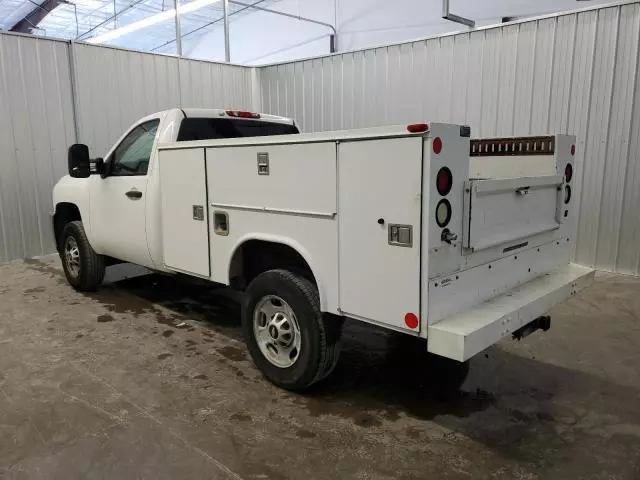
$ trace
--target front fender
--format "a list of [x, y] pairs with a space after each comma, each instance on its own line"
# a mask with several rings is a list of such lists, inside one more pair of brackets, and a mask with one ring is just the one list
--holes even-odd
[[66, 203], [75, 205], [79, 210], [85, 231], [90, 242], [92, 241], [91, 229], [90, 208], [89, 183], [91, 177], [87, 178], [74, 178], [67, 175], [59, 180], [54, 187], [53, 192], [53, 214], [55, 214], [59, 204]]

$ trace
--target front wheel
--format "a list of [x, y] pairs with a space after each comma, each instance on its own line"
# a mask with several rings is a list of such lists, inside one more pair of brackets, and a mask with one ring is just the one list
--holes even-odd
[[73, 221], [65, 225], [60, 241], [60, 255], [65, 275], [68, 281], [76, 290], [83, 291], [95, 291], [101, 283], [104, 277], [105, 271], [104, 257], [96, 253], [91, 246], [87, 238], [81, 221]]
[[325, 318], [321, 312], [318, 292], [316, 286], [308, 279], [298, 274], [285, 270], [271, 270], [257, 276], [248, 286], [242, 312], [242, 324], [245, 340], [254, 362], [260, 371], [274, 384], [284, 389], [298, 391], [308, 387], [329, 375], [337, 363], [339, 352], [339, 342], [341, 327], [339, 319]]

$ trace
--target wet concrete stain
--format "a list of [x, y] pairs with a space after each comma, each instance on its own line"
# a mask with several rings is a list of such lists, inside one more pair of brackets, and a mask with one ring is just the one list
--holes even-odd
[[172, 330], [164, 330], [162, 334], [163, 337], [167, 338], [174, 334], [174, 331]]
[[114, 317], [108, 314], [102, 314], [104, 315], [99, 315], [97, 318], [97, 322], [100, 323], [102, 323], [111, 322], [115, 320]]
[[250, 422], [252, 421], [252, 417], [248, 414], [241, 412], [236, 412], [229, 417], [231, 421], [240, 422]]
[[300, 438], [304, 439], [313, 438], [317, 436], [314, 432], [311, 432], [310, 430], [299, 428], [301, 429], [296, 430], [296, 435]]
[[41, 293], [46, 291], [45, 287], [35, 287], [33, 288], [27, 289], [22, 293], [28, 294]]
[[157, 357], [160, 360], [164, 360], [172, 356], [172, 354], [170, 353], [164, 353], [157, 355]]
[[217, 349], [219, 353], [228, 359], [232, 361], [237, 362], [246, 360], [246, 354], [244, 350], [238, 347], [232, 346], [224, 346]]
[[195, 376], [192, 378], [199, 380], [208, 380], [209, 377], [206, 375], [204, 374], [200, 374]]
[[377, 426], [381, 426], [382, 422], [377, 418], [373, 415], [369, 413], [360, 413], [362, 414], [357, 414], [352, 417], [355, 425], [366, 428]]
[[25, 259], [23, 260], [29, 269], [37, 271], [41, 273], [45, 273], [59, 277], [64, 277], [64, 271], [60, 268], [56, 268], [38, 259], [32, 258], [30, 259]]
[[241, 339], [240, 324], [240, 304], [228, 295], [229, 289], [205, 282], [197, 283], [156, 274], [151, 274], [117, 281], [102, 287], [98, 292], [85, 294], [87, 296], [99, 302], [112, 313], [132, 314], [136, 317], [143, 314], [153, 314], [158, 324], [176, 328], [182, 328], [189, 332], [195, 332], [196, 328], [189, 324], [177, 327], [186, 320], [193, 320], [204, 324], [203, 335], [213, 337], [220, 333], [234, 339]]

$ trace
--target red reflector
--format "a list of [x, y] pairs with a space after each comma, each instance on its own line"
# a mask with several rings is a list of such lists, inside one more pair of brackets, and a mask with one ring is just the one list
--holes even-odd
[[565, 168], [565, 176], [566, 182], [570, 182], [572, 178], [573, 172], [572, 164], [568, 163]]
[[437, 189], [439, 194], [443, 196], [447, 195], [450, 191], [452, 187], [452, 173], [448, 167], [442, 167], [438, 172], [436, 182]]
[[435, 154], [439, 154], [441, 152], [442, 148], [442, 141], [440, 137], [436, 137], [433, 141], [433, 150]]
[[429, 125], [427, 124], [422, 123], [418, 124], [411, 124], [406, 126], [407, 130], [411, 133], [423, 133], [428, 131], [429, 129]]
[[575, 144], [571, 146], [571, 153], [572, 157], [574, 154], [575, 156], [576, 148]]
[[418, 327], [419, 321], [417, 316], [413, 313], [407, 313], [405, 316], [405, 323], [409, 328], [414, 329]]
[[246, 111], [237, 111], [227, 110], [226, 114], [233, 117], [242, 118], [247, 118], [258, 119], [260, 118], [260, 114]]

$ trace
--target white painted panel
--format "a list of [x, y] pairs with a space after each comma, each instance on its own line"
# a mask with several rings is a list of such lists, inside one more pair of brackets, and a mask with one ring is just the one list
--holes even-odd
[[[407, 330], [404, 320], [407, 311], [420, 315], [420, 234], [422, 147], [422, 136], [395, 139], [374, 140], [340, 143], [339, 148], [339, 195], [340, 215], [339, 219], [340, 243], [340, 307], [347, 314], [364, 318], [379, 323]], [[389, 245], [389, 228], [393, 223], [412, 227], [412, 246]], [[396, 166], [400, 161], [403, 167]]]
[[470, 205], [465, 209], [467, 217], [463, 223], [468, 230], [465, 234], [466, 247], [481, 250], [559, 228], [561, 221], [559, 206], [562, 201], [562, 197], [556, 188], [563, 183], [562, 177], [558, 175], [541, 177], [525, 177], [514, 179], [482, 180], [471, 180], [466, 189], [465, 201]]
[[506, 293], [428, 327], [428, 351], [460, 361], [465, 361], [504, 338], [509, 338], [516, 330], [549, 311], [553, 307], [588, 286], [593, 280], [594, 274], [593, 270], [572, 263], [522, 285]]
[[[488, 299], [505, 292], [519, 285], [527, 282], [561, 265], [568, 263], [570, 252], [570, 244], [563, 238], [562, 241], [552, 241], [535, 247], [531, 247], [520, 251], [513, 255], [508, 255], [490, 262], [486, 262], [478, 266], [461, 271], [447, 277], [430, 280], [428, 290], [428, 320], [430, 325], [437, 323], [447, 317], [463, 311]], [[464, 291], [464, 295], [459, 294]]]
[[[160, 151], [158, 157], [161, 194], [161, 211], [163, 258], [164, 265], [170, 269], [205, 277], [209, 277], [209, 242], [208, 231], [210, 218], [207, 199], [205, 159], [204, 149], [168, 150]], [[198, 207], [202, 208], [203, 216], [201, 220], [194, 218]]]
[[[270, 145], [207, 148], [208, 178], [210, 202], [219, 205], [231, 205], [255, 209], [268, 209], [293, 211], [305, 214], [315, 214], [329, 216], [336, 214], [336, 142], [298, 144], [294, 146], [284, 145]], [[258, 175], [258, 154], [268, 154], [269, 175]]]

